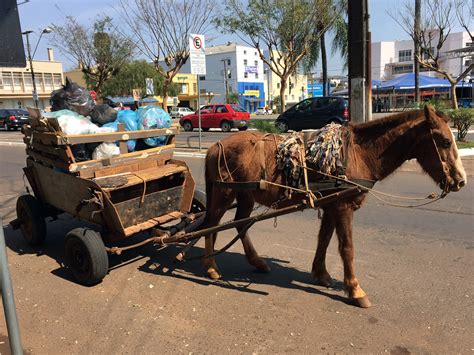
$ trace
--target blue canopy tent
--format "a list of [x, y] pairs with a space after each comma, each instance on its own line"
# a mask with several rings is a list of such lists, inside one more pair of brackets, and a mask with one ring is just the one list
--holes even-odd
[[[408, 73], [402, 76], [398, 77], [391, 80], [381, 82], [380, 84], [376, 86], [376, 89], [381, 90], [410, 90], [415, 88], [415, 77], [414, 73]], [[451, 85], [447, 79], [443, 79], [429, 76], [419, 75], [419, 85], [420, 89], [437, 88], [445, 88], [449, 89]], [[457, 87], [469, 87], [473, 84], [469, 83], [463, 83], [461, 82], [457, 84]]]

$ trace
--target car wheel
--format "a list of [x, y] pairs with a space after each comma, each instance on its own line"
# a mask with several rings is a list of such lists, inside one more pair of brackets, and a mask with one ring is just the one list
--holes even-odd
[[240, 132], [241, 131], [245, 131], [249, 128], [246, 126], [238, 128]]
[[100, 234], [92, 230], [84, 228], [76, 228], [67, 234], [65, 242], [65, 257], [66, 265], [68, 266], [77, 282], [83, 285], [90, 286], [101, 282], [107, 273], [109, 265], [107, 252]]
[[185, 131], [189, 131], [188, 132], [193, 130], [193, 126], [191, 122], [192, 121], [186, 120], [188, 121], [183, 122], [183, 127]]
[[327, 123], [329, 124], [333, 123], [337, 124], [341, 124], [342, 123], [338, 120], [336, 119], [332, 119]]
[[230, 132], [231, 128], [231, 126], [229, 122], [227, 121], [223, 121], [221, 124], [221, 128], [223, 132]]
[[285, 121], [278, 121], [277, 124], [278, 129], [283, 133], [284, 133], [288, 132], [289, 126], [288, 128], [288, 123]]

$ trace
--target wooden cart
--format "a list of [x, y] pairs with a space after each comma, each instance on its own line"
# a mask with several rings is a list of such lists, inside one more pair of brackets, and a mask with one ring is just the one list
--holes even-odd
[[[194, 230], [202, 219], [206, 196], [198, 191], [194, 193], [195, 183], [187, 166], [183, 161], [173, 159], [175, 135], [179, 133], [179, 127], [126, 132], [119, 124], [119, 132], [79, 135], [67, 135], [62, 132], [56, 119], [44, 119], [37, 110], [30, 110], [29, 124], [22, 127], [27, 156], [24, 172], [35, 194], [21, 195], [17, 202], [17, 219], [11, 224], [21, 229], [28, 243], [32, 245], [40, 245], [47, 237], [45, 217], [54, 217], [64, 212], [93, 223], [101, 227], [102, 233], [86, 228], [74, 229], [67, 234], [65, 242], [65, 261], [79, 283], [87, 285], [96, 284], [104, 278], [108, 270], [108, 252], [119, 252], [113, 247], [104, 246], [144, 231], [155, 233], [154, 238], [163, 234], [160, 226], [172, 221], [177, 222], [181, 229]], [[77, 161], [73, 153], [74, 145], [101, 142], [118, 142], [121, 154], [100, 160]], [[141, 139], [166, 135], [166, 145], [128, 153], [126, 144], [129, 139]], [[155, 240], [151, 238], [130, 247]]]

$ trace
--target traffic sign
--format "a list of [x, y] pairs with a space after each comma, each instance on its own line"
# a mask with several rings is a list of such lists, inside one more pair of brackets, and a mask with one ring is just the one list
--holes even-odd
[[195, 34], [190, 34], [189, 38], [190, 58], [191, 74], [202, 75], [206, 75], [206, 68], [205, 45], [205, 39], [203, 35]]
[[151, 78], [145, 78], [146, 86], [146, 95], [154, 95], [154, 86], [153, 79]]

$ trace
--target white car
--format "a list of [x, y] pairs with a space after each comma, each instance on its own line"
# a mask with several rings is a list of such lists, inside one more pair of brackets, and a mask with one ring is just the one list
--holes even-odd
[[175, 107], [170, 110], [170, 114], [171, 118], [175, 119], [179, 119], [184, 116], [191, 114], [194, 114], [194, 111], [187, 107]]
[[255, 112], [255, 114], [259, 115], [263, 115], [272, 114], [272, 110], [271, 109], [267, 109], [267, 111], [265, 108], [261, 107], [262, 108], [258, 108]]

